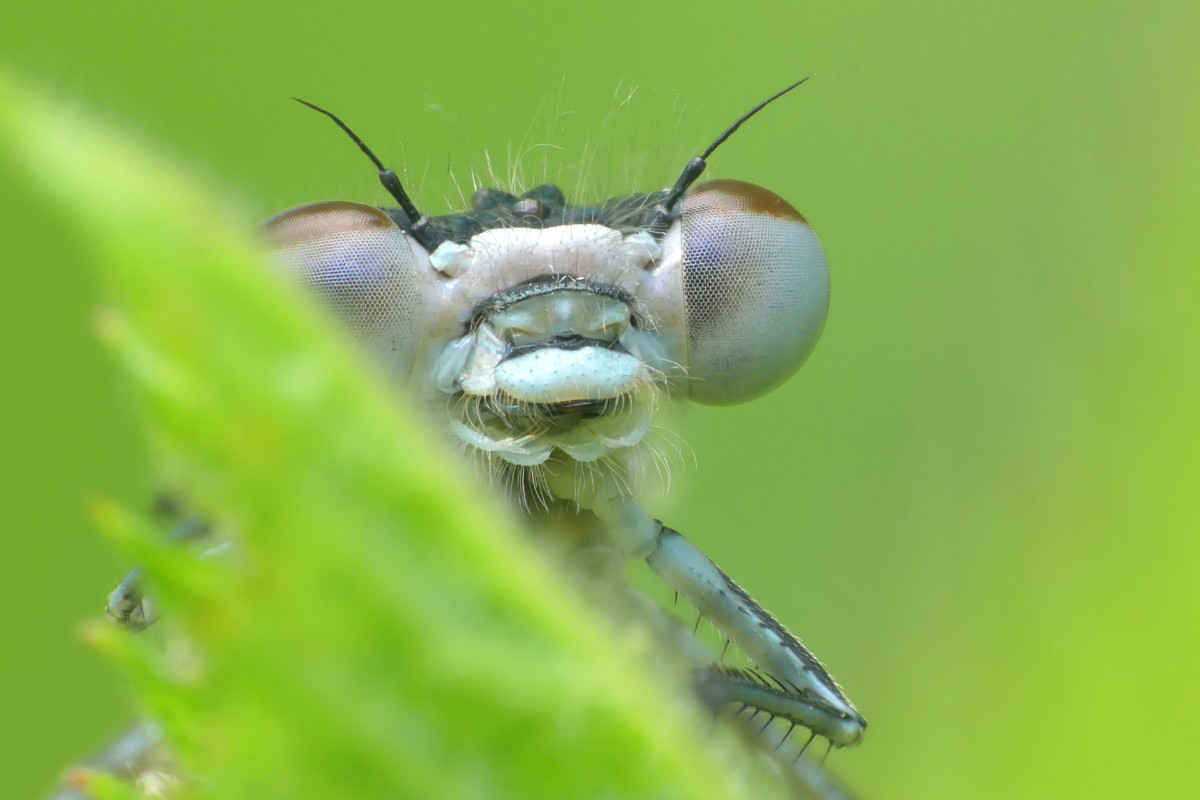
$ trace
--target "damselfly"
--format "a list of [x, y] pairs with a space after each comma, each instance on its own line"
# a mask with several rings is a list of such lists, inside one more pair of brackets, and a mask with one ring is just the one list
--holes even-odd
[[[696, 183], [711, 156], [742, 124], [797, 83], [750, 109], [687, 166], [671, 188], [583, 205], [570, 204], [557, 186], [542, 185], [518, 195], [490, 187], [475, 190], [469, 211], [434, 217], [419, 211], [396, 176], [338, 116], [305, 102], [337, 123], [370, 158], [398, 208], [382, 208], [342, 201], [314, 203], [281, 213], [263, 226], [275, 260], [285, 272], [321, 297], [383, 369], [443, 422], [447, 437], [472, 456], [538, 528], [570, 529], [581, 547], [642, 560], [752, 663], [731, 666], [687, 636], [663, 636], [688, 650], [696, 695], [716, 711], [731, 709], [745, 729], [777, 750], [800, 728], [791, 748], [798, 756], [819, 736], [832, 748], [859, 744], [867, 724], [823, 665], [803, 644], [682, 535], [654, 518], [639, 499], [643, 475], [656, 454], [650, 433], [661, 410], [678, 400], [720, 405], [749, 401], [776, 388], [797, 370], [815, 346], [825, 321], [830, 289], [824, 251], [805, 218], [782, 198], [754, 184], [729, 179]], [[125, 581], [110, 599], [110, 613], [135, 628], [150, 623], [152, 615], [134, 580]], [[126, 759], [156, 750], [152, 729], [142, 727], [114, 751]], [[837, 796], [837, 789], [806, 761], [797, 761], [798, 777], [820, 797]]]
[[398, 179], [336, 115], [305, 102], [337, 123], [371, 159], [398, 208], [378, 208], [349, 202], [321, 202], [286, 211], [266, 224], [279, 264], [322, 297], [390, 375], [431, 408], [460, 446], [476, 457], [532, 518], [575, 514], [626, 556], [643, 560], [753, 662], [753, 668], [722, 667], [714, 655], [695, 669], [697, 693], [715, 707], [737, 706], [800, 727], [834, 747], [858, 744], [866, 722], [812, 653], [683, 536], [649, 515], [638, 498], [651, 426], [661, 407], [678, 400], [720, 405], [748, 401], [775, 388], [794, 373], [812, 350], [824, 326], [830, 290], [823, 247], [803, 217], [782, 198], [758, 186], [730, 179], [696, 183], [711, 155], [739, 126], [798, 82], [751, 109], [687, 165], [672, 188], [586, 205], [571, 205], [557, 186], [542, 185], [518, 195], [488, 187], [475, 191], [469, 211], [434, 217], [419, 211]]

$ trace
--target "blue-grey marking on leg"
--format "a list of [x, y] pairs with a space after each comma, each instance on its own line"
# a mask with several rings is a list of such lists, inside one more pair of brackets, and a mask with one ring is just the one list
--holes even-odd
[[866, 723], [825, 668], [805, 646], [692, 544], [674, 530], [662, 526], [655, 550], [645, 559], [651, 568], [741, 648], [776, 685], [777, 689], [753, 679], [746, 671], [715, 669], [708, 671], [709, 692], [713, 697], [719, 695], [799, 722], [839, 746], [851, 746], [861, 741]]

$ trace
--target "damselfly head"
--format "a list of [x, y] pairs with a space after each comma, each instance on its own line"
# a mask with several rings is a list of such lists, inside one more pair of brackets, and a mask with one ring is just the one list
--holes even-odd
[[706, 404], [736, 404], [770, 391], [793, 374], [815, 346], [827, 313], [829, 286], [825, 257], [818, 239], [800, 213], [778, 195], [753, 184], [732, 180], [696, 181], [713, 150], [770, 99], [742, 117], [686, 168], [672, 188], [585, 205], [571, 205], [558, 187], [543, 185], [518, 196], [490, 188], [476, 192], [469, 211], [433, 217], [418, 211], [395, 177], [345, 124], [327, 112], [371, 158], [400, 207], [386, 210], [348, 202], [320, 202], [281, 213], [265, 225], [283, 269], [320, 295], [393, 377], [421, 397], [447, 400], [453, 433], [469, 446], [519, 466], [538, 466], [557, 452], [577, 462], [593, 462], [639, 446], [662, 399], [688, 398]]

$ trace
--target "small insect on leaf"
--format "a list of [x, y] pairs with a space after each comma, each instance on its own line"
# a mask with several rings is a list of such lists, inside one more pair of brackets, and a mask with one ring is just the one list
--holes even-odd
[[[733, 180], [696, 183], [714, 149], [765, 103], [745, 115], [664, 189], [576, 206], [556, 187], [476, 192], [471, 210], [438, 216], [422, 213], [365, 144], [398, 208], [328, 201], [283, 212], [263, 226], [277, 268], [322, 299], [389, 379], [423, 404], [436, 425], [412, 419], [354, 364], [340, 341], [260, 268], [246, 242], [214, 219], [217, 204], [161, 163], [149, 163], [126, 141], [0, 84], [0, 134], [89, 237], [121, 324], [116, 344], [140, 390], [155, 452], [219, 527], [232, 520], [239, 536], [227, 570], [188, 570], [183, 560], [146, 558], [164, 602], [160, 620], [130, 642], [165, 651], [135, 661], [144, 700], [210, 797], [311, 796], [734, 797], [776, 795], [714, 747], [711, 758], [696, 758], [702, 727], [641, 661], [621, 652], [570, 586], [590, 575], [616, 618], [644, 612], [642, 638], [664, 648], [655, 665], [681, 664], [687, 690], [742, 731], [810, 796], [839, 797], [841, 791], [804, 751], [816, 737], [835, 747], [858, 744], [866, 724], [826, 669], [791, 633], [683, 536], [646, 512], [642, 493], [657, 453], [658, 419], [671, 403], [731, 404], [769, 393], [799, 368], [821, 335], [830, 291], [824, 254], [815, 234], [794, 207], [764, 188]], [[625, 558], [641, 559], [752, 663], [732, 666], [616, 577]], [[463, 450], [520, 511], [537, 539], [565, 556], [571, 580], [555, 574], [506, 528], [506, 515], [454, 493], [469, 482], [438, 451]], [[150, 724], [116, 742], [122, 760], [101, 769], [174, 781], [173, 769], [136, 767], [159, 746], [158, 727]], [[147, 608], [134, 581], [111, 600], [116, 611]], [[284, 374], [321, 374], [303, 401]], [[178, 646], [194, 668], [179, 672]]]

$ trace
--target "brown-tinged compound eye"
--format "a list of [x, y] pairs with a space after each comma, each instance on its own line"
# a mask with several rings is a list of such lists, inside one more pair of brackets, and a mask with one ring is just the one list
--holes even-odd
[[320, 202], [285, 211], [264, 223], [264, 231], [277, 261], [287, 273], [321, 298], [355, 338], [377, 354], [393, 374], [407, 374], [415, 355], [421, 320], [421, 294], [417, 276], [416, 245], [385, 213], [373, 207], [347, 202]]
[[702, 403], [720, 405], [737, 403], [765, 394], [791, 376], [805, 360], [818, 340], [828, 311], [829, 281], [825, 256], [819, 240], [802, 216], [782, 198], [753, 184], [732, 180], [714, 180], [696, 186], [682, 201], [681, 243], [688, 346], [687, 371], [690, 398]]

